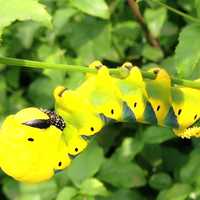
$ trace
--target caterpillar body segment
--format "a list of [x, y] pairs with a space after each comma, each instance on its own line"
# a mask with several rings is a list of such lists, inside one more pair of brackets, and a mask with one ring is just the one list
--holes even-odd
[[87, 142], [86, 138], [80, 136], [77, 129], [73, 126], [69, 124], [68, 127], [69, 128], [64, 129], [63, 134], [63, 138], [68, 148], [69, 155], [74, 156], [78, 155], [81, 152], [87, 147], [88, 143], [88, 140]]
[[169, 76], [164, 69], [154, 69], [151, 71], [155, 71], [156, 70], [157, 75], [155, 80], [147, 80], [145, 81], [146, 85], [146, 89], [148, 94], [148, 99], [152, 106], [157, 120], [157, 124], [161, 126], [166, 126], [165, 119], [169, 110], [171, 103], [172, 103], [171, 98], [171, 81]]
[[63, 86], [59, 86], [54, 90], [55, 106], [56, 111], [66, 122], [71, 124], [78, 129], [79, 136], [80, 135], [90, 136], [99, 132], [105, 124], [103, 120], [100, 118], [99, 114], [96, 113], [91, 105], [88, 100], [79, 95], [79, 93], [75, 91], [70, 90], [66, 90]]
[[153, 109], [149, 101], [148, 100], [148, 95], [146, 91], [146, 86], [141, 74], [140, 70], [136, 67], [133, 67], [130, 71], [129, 75], [127, 78], [123, 79], [115, 79], [116, 83], [118, 86], [120, 90], [121, 94], [121, 98], [124, 103], [125, 101], [134, 115], [137, 122], [154, 124], [158, 122], [153, 111]]
[[121, 94], [119, 89], [115, 83], [115, 82], [112, 76], [110, 76], [108, 69], [104, 66], [103, 66], [99, 69], [97, 74], [89, 74], [89, 76], [85, 82], [78, 88], [77, 87], [76, 92], [80, 94], [84, 100], [85, 98], [93, 108], [95, 112], [104, 114], [107, 117], [118, 121], [122, 121], [122, 113], [123, 115], [122, 107], [123, 103], [121, 101]]
[[176, 114], [177, 118], [177, 120], [179, 123], [179, 129], [174, 129], [174, 133], [175, 132], [177, 136], [189, 138], [192, 137], [199, 137], [200, 133], [200, 126], [199, 122], [200, 114], [200, 106], [199, 108], [198, 104], [200, 101], [200, 92], [199, 90], [185, 87], [175, 87], [173, 88], [172, 89], [172, 99], [173, 97], [172, 105]]

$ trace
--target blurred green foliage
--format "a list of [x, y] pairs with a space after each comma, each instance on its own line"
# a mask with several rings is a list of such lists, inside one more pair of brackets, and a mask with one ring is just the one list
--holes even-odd
[[[110, 66], [118, 66], [127, 60], [144, 68], [159, 65], [163, 67], [172, 75], [190, 79], [199, 78], [200, 72], [200, 23], [195, 23], [169, 11], [155, 1], [145, 0], [138, 1], [142, 14], [149, 29], [153, 36], [159, 40], [161, 48], [154, 48], [149, 44], [141, 27], [133, 15], [127, 2], [123, 0], [42, 0], [28, 0], [24, 1], [16, 0], [0, 0], [0, 55], [59, 63], [86, 65], [93, 61], [98, 59]], [[19, 183], [1, 173], [1, 194], [0, 199], [21, 200], [143, 200], [187, 200], [200, 199], [200, 140], [196, 139], [189, 140], [176, 138], [174, 134], [168, 129], [141, 125], [128, 126], [123, 124], [118, 124], [107, 127], [93, 139], [87, 150], [74, 160], [73, 164], [67, 169], [59, 173], [51, 180], [42, 184], [28, 185]], [[62, 84], [70, 88], [75, 88], [83, 82], [85, 76], [81, 73], [67, 73], [57, 70], [34, 70], [10, 66], [0, 65], [0, 123], [8, 115], [28, 106], [35, 106], [53, 109], [52, 89], [57, 85]], [[200, 20], [200, 0], [163, 0], [163, 2]]]

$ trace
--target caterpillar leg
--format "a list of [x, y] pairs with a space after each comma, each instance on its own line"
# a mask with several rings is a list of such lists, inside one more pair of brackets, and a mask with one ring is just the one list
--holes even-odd
[[175, 129], [173, 130], [174, 132], [178, 137], [190, 139], [192, 137], [198, 137], [196, 138], [200, 137], [200, 127], [192, 127], [194, 128], [190, 128], [181, 130], [177, 130]]

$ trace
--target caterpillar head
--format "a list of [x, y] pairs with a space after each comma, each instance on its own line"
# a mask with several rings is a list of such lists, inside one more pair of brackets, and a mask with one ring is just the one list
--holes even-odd
[[[62, 130], [59, 128], [60, 124], [57, 120], [54, 121], [48, 114], [36, 108], [27, 108], [22, 110], [14, 115], [8, 116], [4, 122], [1, 129], [0, 140], [0, 165], [2, 170], [9, 175], [16, 179], [20, 181], [27, 182], [38, 182], [46, 180], [52, 177], [54, 173], [55, 166], [57, 162], [58, 153], [58, 149], [61, 138]], [[68, 161], [66, 167], [69, 163]]]

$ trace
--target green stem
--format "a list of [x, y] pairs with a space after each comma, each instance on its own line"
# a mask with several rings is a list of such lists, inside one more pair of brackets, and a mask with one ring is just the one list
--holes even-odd
[[[25, 67], [41, 69], [56, 69], [63, 70], [69, 72], [81, 72], [88, 73], [86, 72], [95, 73], [98, 71], [96, 69], [92, 69], [85, 66], [73, 65], [63, 64], [59, 64], [43, 62], [28, 60], [14, 58], [4, 57], [0, 57], [0, 63], [3, 64], [17, 66], [21, 67]], [[171, 79], [173, 84], [183, 85], [184, 86], [193, 88], [200, 89], [200, 82], [196, 82], [189, 80], [180, 79], [172, 77]], [[155, 79], [156, 76], [153, 72], [149, 72], [141, 70], [143, 77], [146, 78], [151, 79]], [[124, 70], [124, 69], [118, 67], [118, 68], [109, 69], [110, 73], [113, 74], [118, 75], [123, 74]]]
[[153, 1], [161, 5], [171, 11], [179, 15], [192, 21], [196, 23], [200, 23], [200, 20], [194, 17], [192, 17], [192, 16], [178, 10], [174, 8], [163, 3], [159, 0], [150, 0]]
[[59, 64], [43, 62], [35, 61], [30, 60], [20, 59], [5, 57], [0, 57], [0, 63], [8, 65], [10, 65], [22, 67], [34, 68], [41, 69], [56, 69], [65, 70], [69, 72], [79, 71], [80, 72], [90, 72], [95, 73], [96, 71], [95, 69], [87, 68], [83, 66], [79, 66], [64, 64]]

